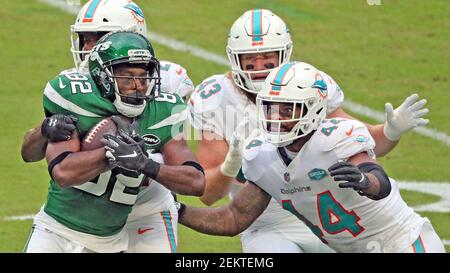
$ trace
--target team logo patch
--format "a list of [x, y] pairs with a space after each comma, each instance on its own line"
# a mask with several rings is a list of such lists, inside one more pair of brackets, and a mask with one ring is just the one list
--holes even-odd
[[135, 4], [133, 3], [131, 3], [126, 5], [125, 4], [124, 8], [131, 10], [133, 16], [138, 22], [139, 23], [143, 23], [144, 21], [144, 14], [142, 10]]
[[309, 172], [308, 175], [311, 180], [319, 181], [320, 180], [327, 176], [327, 172], [326, 171], [322, 169], [315, 168]]
[[160, 140], [158, 136], [151, 134], [147, 134], [143, 136], [143, 137], [145, 144], [150, 145], [156, 145], [160, 143]]
[[320, 97], [323, 98], [327, 97], [327, 86], [325, 82], [321, 78], [320, 80], [316, 80], [314, 84], [313, 83], [312, 88], [316, 88], [318, 92]]
[[[334, 119], [329, 120], [330, 123], [335, 124], [335, 125], [340, 123], [342, 120]], [[324, 120], [323, 123], [326, 123], [328, 121]]]
[[284, 174], [284, 179], [286, 182], [290, 182], [290, 173], [286, 172]]
[[246, 149], [250, 149], [254, 147], [260, 146], [264, 143], [260, 140], [256, 139], [254, 140], [253, 140], [244, 148]]
[[358, 135], [355, 140], [360, 143], [364, 143], [368, 142], [368, 140], [365, 136], [361, 135]]

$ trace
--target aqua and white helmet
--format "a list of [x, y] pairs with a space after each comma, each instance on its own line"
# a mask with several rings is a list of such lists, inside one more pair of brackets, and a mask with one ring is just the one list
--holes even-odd
[[251, 74], [265, 72], [269, 72], [273, 69], [269, 69], [262, 71], [257, 71], [249, 72], [242, 69], [239, 56], [242, 54], [256, 53], [275, 52], [279, 52], [279, 61], [278, 66], [288, 62], [290, 58], [292, 50], [292, 40], [287, 26], [283, 20], [269, 10], [261, 9], [254, 9], [246, 12], [233, 23], [228, 36], [228, 42], [226, 50], [229, 60], [231, 64], [233, 79], [237, 86], [248, 92], [255, 93], [261, 90], [264, 80], [251, 80]]
[[[258, 94], [257, 99], [258, 117], [258, 127], [263, 133], [267, 141], [278, 146], [285, 146], [317, 129], [321, 121], [326, 117], [327, 97], [327, 86], [321, 75], [317, 69], [309, 64], [301, 62], [291, 62], [280, 66], [272, 71], [266, 79], [262, 89]], [[293, 105], [292, 118], [288, 119], [270, 119], [266, 114], [271, 103], [289, 103]], [[296, 125], [288, 132], [282, 132], [281, 128], [282, 124], [287, 123], [296, 122]]]
[[147, 37], [147, 29], [144, 15], [139, 6], [130, 0], [91, 0], [83, 6], [79, 12], [75, 22], [71, 27], [71, 50], [76, 68], [78, 69], [85, 56], [91, 51], [83, 51], [83, 40], [80, 34], [86, 32], [98, 32], [106, 34], [106, 33], [114, 31], [134, 31]]

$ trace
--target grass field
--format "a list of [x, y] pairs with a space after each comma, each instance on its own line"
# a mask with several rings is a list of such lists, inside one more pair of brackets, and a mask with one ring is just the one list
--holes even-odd
[[[152, 31], [224, 56], [228, 31], [234, 20], [246, 10], [252, 8], [268, 8], [284, 19], [290, 28], [294, 42], [293, 60], [301, 60], [311, 63], [329, 74], [338, 82], [348, 98], [382, 112], [386, 101], [398, 106], [411, 92], [417, 92], [428, 100], [430, 127], [450, 135], [449, 85], [450, 65], [450, 2], [446, 0], [381, 0], [381, 6], [369, 6], [365, 0], [265, 1], [205, 1], [137, 1], [146, 15], [148, 28]], [[22, 138], [26, 130], [37, 125], [43, 117], [42, 104], [42, 91], [47, 81], [62, 70], [73, 66], [70, 50], [69, 28], [76, 16], [36, 0], [3, 1], [0, 16], [3, 26], [0, 32], [0, 50], [2, 57], [0, 64], [0, 81], [2, 85], [1, 113], [0, 166], [0, 218], [7, 216], [29, 215], [35, 213], [45, 201], [49, 178], [45, 162], [26, 164], [21, 160], [20, 149]], [[390, 154], [380, 160], [391, 177], [401, 180], [432, 181], [450, 183], [450, 147], [440, 142], [415, 133], [408, 133]], [[195, 84], [210, 75], [224, 73], [229, 68], [197, 57], [185, 52], [175, 51], [154, 40], [157, 57], [177, 62], [186, 67]], [[211, 237], [180, 227], [180, 252], [240, 252], [239, 238]], [[0, 252], [18, 252], [22, 249], [31, 226], [31, 220], [19, 221], [0, 221]], [[450, 240], [450, 212], [420, 212], [432, 221], [434, 227], [442, 239]], [[436, 201], [438, 197], [412, 191], [401, 191], [409, 205], [423, 204]], [[196, 198], [183, 198], [190, 204], [201, 205]], [[374, 121], [363, 117], [359, 118], [369, 122]]]

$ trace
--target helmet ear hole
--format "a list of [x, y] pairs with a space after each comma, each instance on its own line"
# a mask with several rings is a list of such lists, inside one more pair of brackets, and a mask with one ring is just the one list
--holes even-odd
[[114, 83], [108, 76], [106, 72], [102, 71], [99, 74], [99, 79], [100, 83], [104, 90], [104, 97], [113, 101], [115, 97], [114, 96], [114, 91], [115, 93], [114, 87]]

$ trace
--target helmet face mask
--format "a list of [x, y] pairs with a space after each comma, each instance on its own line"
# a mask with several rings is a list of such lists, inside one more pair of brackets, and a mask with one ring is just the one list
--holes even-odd
[[316, 69], [310, 65], [305, 63], [297, 63], [288, 63], [276, 69], [269, 74], [262, 89], [257, 98], [258, 118], [258, 125], [263, 133], [267, 141], [277, 146], [285, 146], [290, 144], [295, 140], [305, 136], [317, 129], [321, 121], [325, 118], [326, 110], [327, 86]]
[[72, 32], [71, 41], [71, 49], [76, 67], [78, 68], [82, 61], [84, 61], [86, 56], [92, 51], [92, 47], [86, 47], [87, 44], [95, 44], [102, 37], [109, 32]]
[[254, 71], [246, 71], [241, 65], [240, 57], [244, 54], [266, 53], [273, 52], [278, 53], [278, 63], [274, 66], [277, 67], [289, 61], [292, 50], [292, 42], [289, 31], [283, 20], [268, 10], [251, 10], [246, 12], [239, 18], [235, 22], [231, 28], [228, 38], [227, 55], [231, 64], [233, 79], [236, 85], [248, 92], [257, 93], [261, 90], [264, 80], [260, 79], [256, 80], [252, 80], [252, 74], [264, 72], [270, 72], [274, 68], [267, 68], [266, 70]]
[[104, 0], [91, 0], [83, 6], [79, 12], [75, 22], [71, 27], [71, 50], [76, 68], [78, 69], [85, 56], [90, 53], [90, 50], [83, 49], [84, 43], [83, 35], [87, 33], [97, 33], [99, 37], [109, 32], [116, 31], [131, 31], [139, 33], [146, 36], [146, 25], [143, 12], [136, 4], [128, 0], [116, 0], [112, 1]]
[[[159, 61], [155, 58], [153, 49], [149, 41], [143, 36], [139, 34], [131, 32], [114, 32], [108, 34], [100, 39], [89, 56], [89, 72], [100, 89], [102, 96], [112, 101], [120, 113], [126, 116], [133, 117], [140, 115], [144, 109], [147, 101], [152, 99], [158, 95], [160, 84], [160, 68]], [[132, 70], [139, 67], [140, 71], [146, 71], [144, 75], [131, 75], [128, 73], [123, 74], [118, 71], [127, 70]], [[130, 93], [120, 92], [120, 88], [125, 87], [136, 92]], [[137, 91], [138, 87], [136, 81], [138, 81], [140, 86], [146, 87], [145, 93]], [[126, 85], [132, 85], [131, 87]]]

